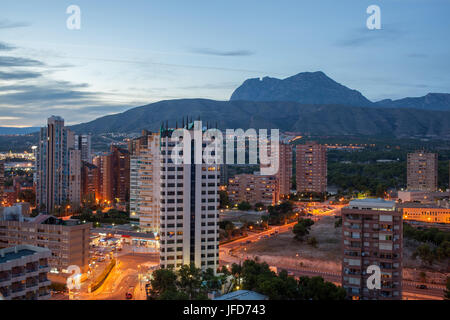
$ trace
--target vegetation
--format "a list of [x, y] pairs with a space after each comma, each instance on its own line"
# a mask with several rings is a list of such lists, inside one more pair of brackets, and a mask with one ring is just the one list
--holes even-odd
[[242, 288], [247, 290], [251, 290], [262, 294], [268, 296], [270, 300], [343, 300], [346, 296], [346, 291], [342, 288], [336, 286], [330, 282], [326, 282], [320, 277], [315, 277], [311, 278], [305, 277], [300, 277], [299, 281], [293, 277], [288, 275], [287, 271], [283, 270], [277, 274], [271, 270], [267, 263], [259, 263], [253, 260], [245, 260], [242, 266], [232, 265], [231, 272], [234, 276], [243, 277]]
[[233, 205], [229, 198], [227, 191], [222, 190], [220, 191], [219, 192], [220, 202], [219, 207], [220, 209], [231, 208]]
[[118, 225], [122, 224], [126, 224], [130, 222], [130, 217], [127, 212], [119, 211], [115, 209], [112, 209], [107, 212], [103, 213], [103, 212], [99, 210], [94, 214], [91, 209], [85, 207], [79, 215], [74, 215], [73, 219], [78, 219], [82, 221], [86, 221], [93, 222], [94, 228], [99, 224], [113, 224], [113, 223]]
[[[305, 236], [309, 234], [309, 231], [311, 227], [314, 223], [314, 221], [310, 219], [300, 219], [298, 223], [293, 227], [293, 232], [295, 236], [294, 238], [299, 241], [303, 241]], [[316, 239], [316, 243], [317, 245], [317, 241]]]
[[284, 224], [297, 218], [296, 212], [295, 214], [293, 210], [293, 205], [291, 201], [285, 201], [278, 205], [268, 207], [268, 211], [269, 215], [268, 216], [264, 216], [263, 219], [267, 221], [269, 225], [277, 225]]
[[245, 201], [242, 201], [242, 202], [238, 204], [238, 209], [242, 211], [249, 211], [252, 207], [250, 203]]
[[150, 295], [151, 299], [166, 300], [204, 300], [208, 299], [207, 294], [212, 291], [220, 289], [224, 280], [224, 276], [215, 276], [213, 270], [209, 269], [203, 272], [193, 264], [189, 265], [183, 265], [177, 272], [172, 269], [159, 269], [153, 272], [153, 278], [151, 281], [151, 288]]
[[422, 243], [413, 253], [413, 258], [415, 259], [418, 257], [424, 262], [431, 266], [434, 261], [444, 261], [450, 257], [450, 232], [446, 231], [442, 231], [436, 228], [430, 228], [423, 230], [417, 229], [413, 227], [406, 223], [404, 223], [403, 230], [405, 238], [413, 239]]

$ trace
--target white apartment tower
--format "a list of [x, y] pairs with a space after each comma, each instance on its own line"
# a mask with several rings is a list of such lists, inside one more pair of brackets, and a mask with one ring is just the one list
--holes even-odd
[[161, 128], [161, 191], [160, 218], [160, 268], [178, 268], [184, 265], [193, 264], [203, 270], [210, 268], [216, 271], [219, 265], [219, 247], [218, 212], [219, 198], [218, 191], [220, 180], [220, 164], [195, 163], [194, 158], [195, 153], [201, 148], [202, 154], [206, 145], [201, 137], [201, 122], [195, 122], [196, 126], [194, 135], [194, 124], [190, 123], [185, 127], [191, 135], [191, 163], [174, 164], [171, 155], [176, 143], [171, 141], [173, 129]]
[[131, 141], [130, 151], [131, 155], [130, 162], [130, 212], [132, 217], [139, 218], [141, 231], [159, 233], [160, 219], [159, 215], [160, 189], [160, 137], [159, 133], [152, 133], [145, 131], [142, 136]]

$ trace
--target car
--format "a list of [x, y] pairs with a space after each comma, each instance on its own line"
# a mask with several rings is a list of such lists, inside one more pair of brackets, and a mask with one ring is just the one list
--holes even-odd
[[424, 290], [422, 289], [427, 289], [427, 286], [423, 284], [419, 284], [421, 285], [417, 285], [416, 288], [420, 289]]
[[132, 298], [132, 294], [129, 292], [127, 292], [126, 295], [125, 294], [127, 300], [131, 300]]

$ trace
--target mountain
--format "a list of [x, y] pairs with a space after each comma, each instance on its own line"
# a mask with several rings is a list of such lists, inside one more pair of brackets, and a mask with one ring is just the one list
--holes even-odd
[[421, 97], [410, 97], [397, 100], [393, 100], [389, 99], [379, 101], [374, 104], [378, 107], [401, 108], [410, 108], [428, 110], [433, 110], [450, 111], [450, 94], [440, 93], [430, 93], [425, 96]]
[[122, 133], [137, 133], [144, 129], [158, 131], [162, 122], [168, 120], [170, 126], [175, 126], [175, 120], [181, 125], [182, 117], [191, 116], [195, 120], [199, 115], [204, 123], [208, 122], [212, 125], [218, 124], [220, 129], [251, 128], [278, 128], [283, 131], [292, 131], [323, 135], [379, 135], [400, 137], [417, 135], [422, 136], [429, 135], [433, 136], [450, 137], [450, 112], [407, 109], [374, 108], [333, 105], [302, 104], [295, 102], [268, 101], [264, 102], [242, 101], [218, 101], [202, 99], [183, 99], [179, 100], [167, 100], [131, 109], [122, 113], [102, 117], [90, 122], [73, 126], [73, 130], [79, 133], [91, 133], [96, 134], [109, 132]]
[[41, 129], [38, 127], [27, 127], [23, 128], [17, 127], [0, 127], [0, 135], [21, 135], [33, 133], [37, 132]]
[[265, 77], [261, 79], [257, 78], [247, 80], [239, 87], [234, 91], [230, 99], [232, 101], [240, 100], [253, 101], [289, 101], [298, 102], [304, 104], [339, 104], [353, 106], [371, 106], [372, 102], [367, 99], [359, 92], [342, 85], [328, 77], [324, 72], [308, 72], [300, 73], [282, 80], [275, 78]]

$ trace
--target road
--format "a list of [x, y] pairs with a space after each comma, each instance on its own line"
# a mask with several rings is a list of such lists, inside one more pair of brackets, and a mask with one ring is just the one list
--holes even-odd
[[[279, 233], [288, 232], [296, 223], [292, 223], [287, 225], [271, 227], [269, 230], [256, 234], [251, 234], [247, 237], [228, 243], [224, 244], [220, 246], [220, 265], [225, 265], [235, 263], [240, 263], [248, 257], [241, 251], [237, 251], [236, 249], [244, 247], [245, 252], [245, 244], [249, 241], [254, 242], [259, 240], [264, 235], [269, 235], [277, 230]], [[409, 281], [403, 281], [403, 296], [412, 299], [442, 299], [444, 294], [444, 286], [426, 284], [428, 288], [426, 289], [418, 289], [416, 286], [424, 283]], [[291, 273], [296, 277], [303, 276], [321, 276], [327, 281], [332, 282], [338, 285], [341, 285], [341, 274], [320, 270], [298, 269], [294, 269], [286, 268], [280, 265], [275, 265], [279, 270], [284, 269]]]

